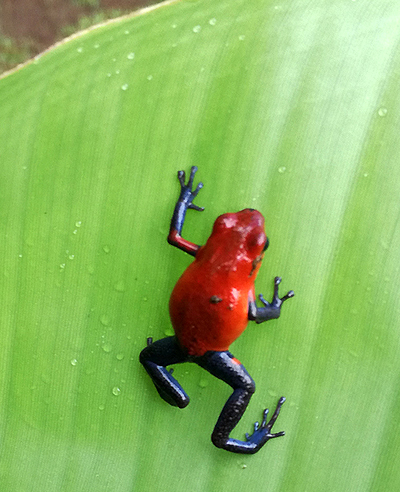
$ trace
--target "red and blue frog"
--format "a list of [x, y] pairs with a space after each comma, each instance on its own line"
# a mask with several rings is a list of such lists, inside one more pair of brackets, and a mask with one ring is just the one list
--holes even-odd
[[262, 295], [258, 296], [264, 307], [258, 307], [256, 303], [254, 283], [264, 255], [269, 243], [264, 228], [264, 217], [255, 209], [245, 209], [235, 213], [226, 213], [216, 219], [212, 232], [205, 245], [200, 246], [183, 239], [181, 235], [187, 209], [205, 210], [192, 203], [204, 184], [200, 183], [192, 190], [194, 178], [197, 168], [193, 166], [186, 185], [184, 171], [178, 172], [181, 191], [172, 216], [168, 242], [195, 258], [179, 279], [170, 297], [169, 310], [175, 335], [154, 342], [149, 337], [147, 347], [140, 353], [140, 361], [150, 376], [160, 396], [169, 404], [182, 408], [188, 405], [189, 397], [167, 366], [185, 362], [194, 362], [232, 387], [233, 391], [222, 410], [210, 438], [215, 446], [235, 453], [254, 454], [271, 438], [283, 436], [284, 432], [270, 433], [286, 398], [281, 397], [271, 419], [267, 422], [268, 409], [264, 410], [262, 423], [254, 423], [254, 432], [243, 441], [231, 438], [230, 434], [242, 417], [255, 390], [255, 383], [241, 362], [232, 355], [229, 348], [245, 329], [249, 320], [259, 323], [280, 317], [282, 303], [295, 295], [292, 290], [280, 299], [278, 292], [281, 277], [275, 277], [272, 303], [267, 302]]

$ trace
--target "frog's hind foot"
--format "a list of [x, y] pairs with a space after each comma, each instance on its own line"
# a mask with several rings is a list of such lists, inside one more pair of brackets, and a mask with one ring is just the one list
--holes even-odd
[[254, 431], [252, 435], [246, 434], [246, 438], [247, 442], [253, 443], [257, 446], [257, 450], [261, 448], [268, 440], [274, 438], [284, 436], [285, 432], [283, 431], [273, 434], [270, 432], [280, 412], [282, 406], [285, 401], [285, 397], [281, 397], [276, 408], [274, 413], [268, 423], [267, 418], [269, 410], [265, 409], [263, 413], [263, 419], [261, 425], [257, 422], [255, 422], [254, 427]]

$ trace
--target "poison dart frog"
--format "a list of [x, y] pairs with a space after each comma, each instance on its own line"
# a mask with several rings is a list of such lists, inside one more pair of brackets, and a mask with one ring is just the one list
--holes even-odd
[[249, 320], [259, 323], [279, 317], [282, 303], [295, 295], [292, 290], [280, 299], [277, 291], [282, 278], [275, 277], [273, 298], [271, 304], [259, 295], [263, 308], [256, 305], [254, 284], [264, 253], [269, 243], [264, 228], [264, 217], [255, 209], [245, 209], [235, 213], [227, 213], [217, 217], [210, 236], [204, 246], [197, 245], [182, 238], [181, 234], [187, 209], [201, 211], [205, 209], [192, 203], [204, 184], [199, 183], [193, 191], [193, 180], [198, 168], [193, 165], [187, 185], [184, 171], [177, 172], [181, 191], [172, 216], [168, 242], [195, 258], [177, 282], [170, 298], [169, 311], [175, 335], [153, 342], [152, 338], [148, 338], [147, 345], [140, 354], [140, 361], [150, 376], [160, 396], [169, 404], [182, 408], [188, 405], [189, 397], [167, 366], [185, 362], [194, 362], [232, 387], [233, 391], [223, 408], [210, 438], [215, 446], [235, 453], [254, 454], [270, 439], [283, 436], [284, 432], [270, 433], [286, 398], [281, 397], [271, 419], [267, 422], [268, 409], [264, 410], [262, 423], [255, 422], [253, 435], [246, 434], [246, 441], [240, 441], [229, 436], [243, 415], [255, 389], [255, 383], [243, 365], [229, 350], [229, 346], [244, 330]]

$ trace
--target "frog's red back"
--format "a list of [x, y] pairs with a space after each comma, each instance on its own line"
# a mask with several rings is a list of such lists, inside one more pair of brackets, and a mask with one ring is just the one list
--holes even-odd
[[171, 321], [180, 344], [187, 349], [190, 355], [202, 355], [209, 350], [218, 351], [228, 350], [230, 345], [246, 328], [248, 320], [248, 304], [249, 292], [254, 298], [254, 282], [262, 259], [266, 238], [264, 227], [264, 219], [261, 213], [252, 209], [246, 209], [239, 212], [221, 215], [215, 221], [212, 233], [205, 245], [200, 248], [193, 263], [185, 271], [178, 281], [171, 295], [169, 306]]

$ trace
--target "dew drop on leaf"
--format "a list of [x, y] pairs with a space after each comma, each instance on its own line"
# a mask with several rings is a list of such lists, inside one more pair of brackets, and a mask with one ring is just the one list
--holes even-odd
[[108, 315], [106, 314], [101, 314], [99, 318], [100, 321], [103, 326], [108, 326], [110, 323], [110, 319]]
[[381, 107], [380, 109], [379, 107], [378, 114], [379, 116], [384, 117], [387, 115], [387, 111], [388, 111], [386, 107]]
[[110, 353], [112, 350], [112, 345], [109, 343], [104, 343], [102, 346], [103, 351], [107, 353]]
[[123, 280], [120, 280], [114, 284], [114, 289], [118, 292], [125, 292], [126, 289], [125, 284]]

